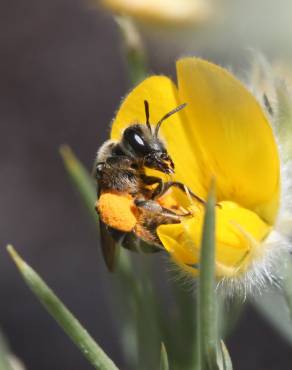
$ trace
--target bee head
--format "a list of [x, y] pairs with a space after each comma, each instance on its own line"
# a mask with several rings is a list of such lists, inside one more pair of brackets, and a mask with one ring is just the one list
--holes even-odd
[[121, 145], [125, 151], [125, 152], [134, 157], [143, 161], [144, 166], [160, 171], [167, 174], [171, 174], [174, 173], [174, 164], [169, 154], [168, 153], [164, 144], [160, 139], [158, 135], [159, 129], [163, 121], [173, 114], [184, 108], [185, 104], [179, 106], [162, 117], [156, 125], [154, 131], [152, 128], [149, 121], [149, 106], [147, 101], [145, 101], [146, 125], [142, 124], [134, 124], [125, 129], [122, 136]]
[[148, 129], [146, 125], [140, 124], [134, 124], [125, 129], [122, 138], [121, 145], [125, 152], [136, 159], [140, 159], [146, 167], [155, 169], [160, 171], [164, 173], [170, 174], [174, 172], [174, 166], [173, 162], [166, 149], [164, 144], [159, 138], [154, 136]]

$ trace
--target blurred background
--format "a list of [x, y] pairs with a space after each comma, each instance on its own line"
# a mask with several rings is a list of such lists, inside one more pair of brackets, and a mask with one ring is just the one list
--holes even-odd
[[[108, 300], [112, 293], [111, 278], [103, 263], [95, 230], [80, 200], [70, 184], [59, 155], [59, 146], [67, 142], [87, 168], [91, 169], [97, 148], [108, 136], [110, 122], [121, 100], [131, 86], [127, 74], [127, 65], [121, 44], [121, 36], [112, 15], [101, 7], [81, 0], [12, 0], [0, 2], [0, 151], [1, 155], [0, 208], [0, 326], [12, 350], [30, 370], [88, 370], [92, 368], [39, 304], [20, 278], [4, 247], [11, 242], [24, 257], [45, 279], [121, 369], [127, 368], [121, 349], [114, 309]], [[242, 0], [222, 1], [211, 4], [213, 14], [206, 21], [192, 26], [176, 28], [145, 24], [139, 24], [148, 55], [150, 68], [153, 73], [175, 76], [174, 62], [179, 56], [192, 55], [200, 56], [229, 67], [244, 76], [250, 63], [250, 50], [260, 50], [272, 61], [282, 61], [289, 65], [292, 54], [292, 4], [290, 0]], [[292, 346], [282, 339], [252, 307], [248, 305], [236, 329], [227, 341], [235, 370], [291, 370]], [[155, 257], [158, 280], [166, 268], [164, 261]]]

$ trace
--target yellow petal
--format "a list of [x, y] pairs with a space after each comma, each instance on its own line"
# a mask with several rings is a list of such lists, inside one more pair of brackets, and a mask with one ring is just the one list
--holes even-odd
[[[225, 70], [215, 65], [196, 58], [188, 58], [178, 61], [177, 66], [179, 95], [180, 99], [188, 104], [185, 111], [191, 124], [187, 127], [189, 136], [199, 146], [200, 160], [206, 172], [203, 178], [205, 189], [209, 186], [210, 179], [213, 175], [216, 179], [219, 201], [226, 200], [231, 200], [246, 208], [256, 211], [266, 222], [273, 223], [278, 210], [279, 194], [279, 161], [277, 149], [272, 130], [263, 111], [256, 100], [243, 85]], [[189, 166], [189, 171], [193, 170]]]
[[[150, 122], [154, 124], [158, 122], [165, 114], [183, 102], [179, 100], [177, 89], [175, 85], [169, 78], [162, 76], [153, 76], [146, 79], [130, 92], [128, 96], [124, 99], [114, 120], [111, 131], [111, 139], [120, 140], [123, 130], [131, 124], [136, 123], [145, 123], [145, 119], [144, 100], [148, 100], [150, 109]], [[192, 186], [192, 190], [201, 196], [205, 196], [206, 192], [202, 185], [202, 170], [205, 171], [199, 164], [197, 160], [199, 157], [196, 151], [196, 144], [185, 129], [189, 126], [186, 115], [183, 108], [183, 110], [173, 115], [163, 123], [160, 130], [160, 134], [166, 142], [166, 146], [168, 151], [175, 163], [175, 168], [176, 172], [175, 179], [184, 183], [187, 185]]]
[[[246, 271], [250, 265], [251, 261], [260, 256], [264, 252], [261, 243], [266, 237], [270, 231], [270, 227], [255, 213], [239, 206], [232, 202], [221, 202], [220, 207], [216, 207], [216, 271], [217, 277], [230, 276], [238, 275]], [[201, 239], [204, 214], [204, 207], [196, 208], [194, 215], [180, 224], [170, 225], [161, 225], [157, 231], [159, 237], [165, 248], [172, 256], [175, 261], [182, 266], [185, 265], [185, 270], [192, 271], [195, 276], [197, 273], [196, 265], [199, 265]]]

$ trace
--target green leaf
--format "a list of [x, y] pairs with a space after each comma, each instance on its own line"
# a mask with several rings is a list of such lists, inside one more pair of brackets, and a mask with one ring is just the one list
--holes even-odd
[[9, 360], [10, 352], [6, 342], [4, 338], [0, 332], [0, 369], [3, 370], [13, 370]]
[[[152, 267], [149, 263], [149, 259], [141, 261], [136, 260], [136, 266], [138, 271], [133, 271], [133, 266], [126, 250], [122, 249], [117, 273], [113, 274], [112, 278], [114, 281], [114, 295], [115, 311], [119, 311], [121, 325], [123, 326], [122, 335], [122, 344], [127, 358], [132, 360], [132, 367], [136, 369], [143, 370], [152, 369], [156, 367], [160, 357], [160, 345], [161, 341], [160, 324], [158, 319], [159, 301], [155, 294], [151, 277], [153, 274]], [[131, 343], [129, 343], [129, 332], [130, 336]]]
[[213, 370], [218, 369], [217, 360], [217, 352], [218, 336], [217, 331], [216, 308], [215, 277], [215, 203], [216, 205], [214, 184], [212, 184], [205, 209], [205, 213], [202, 240], [201, 247], [199, 284], [198, 295], [198, 341], [199, 357], [198, 361], [199, 365], [199, 369], [208, 370]]
[[92, 365], [98, 370], [119, 370], [113, 362], [98, 345], [79, 322], [40, 277], [19, 255], [11, 245], [6, 248], [14, 261], [26, 283], [40, 301], [51, 315], [58, 323]]
[[245, 302], [239, 297], [233, 297], [232, 299], [226, 301], [226, 297], [222, 295], [217, 295], [217, 303], [218, 309], [217, 318], [219, 334], [219, 338], [225, 338], [229, 336], [233, 331], [237, 324], [245, 308]]
[[[195, 348], [196, 342], [197, 315], [196, 310], [197, 310], [195, 294], [192, 294], [188, 288], [182, 284], [182, 281], [174, 280], [172, 275], [172, 279], [168, 281], [171, 283], [171, 290], [174, 300], [174, 307], [170, 310], [164, 310], [161, 321], [164, 320], [164, 334], [163, 338], [167, 338], [166, 342], [172, 367], [176, 366], [179, 369], [194, 369], [194, 365], [197, 357], [195, 351], [190, 351], [190, 348]], [[185, 339], [182, 341], [177, 341], [178, 336]], [[186, 347], [185, 343], [189, 343]]]
[[228, 351], [222, 339], [220, 343], [220, 347], [221, 353], [220, 352], [221, 361], [220, 370], [233, 370], [232, 362]]
[[255, 297], [251, 301], [256, 309], [274, 328], [283, 338], [292, 344], [292, 323], [291, 323], [289, 311], [282, 292], [277, 288], [270, 288], [270, 289]]
[[131, 18], [123, 16], [116, 16], [115, 19], [119, 27], [123, 40], [126, 58], [128, 66], [129, 79], [133, 86], [137, 85], [141, 81], [146, 78], [149, 72], [147, 66], [146, 59], [146, 55], [143, 44], [142, 39], [138, 30]]
[[289, 93], [287, 88], [282, 81], [281, 82], [277, 82], [276, 87], [276, 95], [278, 107], [277, 122], [277, 136], [281, 145], [283, 148], [282, 152], [284, 156], [284, 161], [291, 159], [292, 153], [292, 147], [290, 138], [292, 133], [292, 103], [291, 96]]
[[60, 147], [60, 153], [62, 157], [64, 165], [71, 180], [74, 185], [79, 193], [93, 220], [97, 227], [99, 226], [98, 220], [98, 216], [96, 212], [94, 207], [97, 197], [96, 185], [92, 177], [87, 170], [83, 165], [76, 157], [68, 145], [64, 145]]
[[[284, 295], [289, 310], [290, 316], [290, 323], [292, 326], [292, 260], [291, 255], [287, 253], [286, 256], [284, 266], [285, 266], [284, 270], [283, 285]], [[292, 337], [292, 333], [291, 331], [291, 335]]]
[[162, 343], [161, 346], [161, 353], [160, 366], [160, 370], [169, 370], [168, 356], [167, 353], [164, 343]]
[[138, 50], [132, 49], [133, 50], [128, 50], [127, 54], [128, 66], [129, 70], [130, 80], [133, 86], [137, 85], [139, 83], [144, 80], [147, 76], [147, 71], [144, 54]]

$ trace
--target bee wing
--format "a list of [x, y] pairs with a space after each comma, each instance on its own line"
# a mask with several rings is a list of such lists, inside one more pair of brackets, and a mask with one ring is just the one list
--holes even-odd
[[162, 250], [164, 249], [160, 246], [156, 244], [148, 242], [145, 240], [141, 239], [141, 234], [139, 237], [132, 232], [133, 233], [129, 233], [124, 237], [122, 246], [127, 249], [133, 252], [150, 253], [151, 253], [157, 252]]
[[[108, 226], [103, 222], [101, 220], [100, 215], [99, 217], [100, 241], [103, 258], [107, 267], [110, 272], [113, 272], [115, 267], [115, 262], [119, 247], [116, 242], [113, 238], [111, 234]], [[98, 199], [99, 199], [101, 191], [99, 181], [97, 181], [97, 195]], [[96, 171], [96, 165], [97, 161], [95, 161], [94, 165], [93, 172]]]
[[116, 259], [118, 252], [119, 246], [113, 238], [107, 225], [105, 224], [100, 220], [100, 225], [101, 247], [104, 260], [109, 271], [112, 272], [114, 271]]

